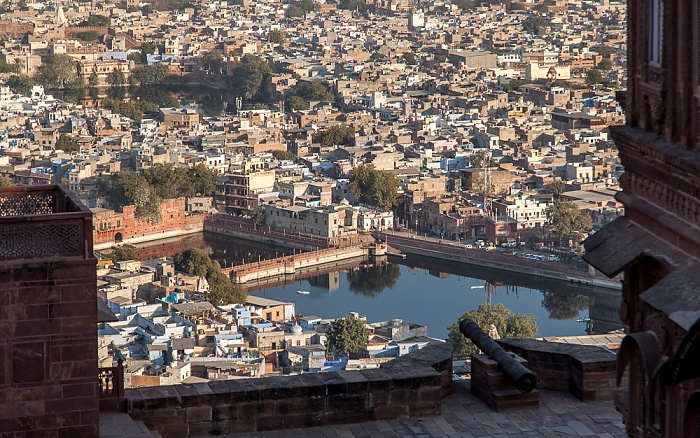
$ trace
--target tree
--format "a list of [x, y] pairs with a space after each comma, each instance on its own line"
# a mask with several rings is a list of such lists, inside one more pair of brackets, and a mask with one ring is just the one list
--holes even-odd
[[112, 204], [119, 208], [129, 205], [136, 205], [136, 216], [143, 219], [147, 219], [157, 223], [161, 221], [160, 198], [153, 187], [147, 181], [142, 175], [134, 174], [127, 170], [123, 170], [113, 175], [103, 188], [105, 194]]
[[264, 208], [260, 204], [256, 204], [254, 208], [251, 211], [251, 217], [255, 225], [259, 228], [265, 226], [266, 217]]
[[32, 91], [32, 87], [37, 84], [33, 79], [27, 76], [23, 75], [14, 75], [7, 79], [6, 85], [10, 87], [13, 92], [26, 96], [30, 95]]
[[558, 199], [560, 194], [564, 192], [566, 188], [566, 186], [563, 181], [559, 180], [556, 180], [551, 183], [547, 184], [545, 187], [548, 191], [554, 195], [554, 197]]
[[214, 193], [218, 174], [213, 170], [206, 167], [206, 165], [200, 163], [187, 170], [187, 176], [189, 180], [194, 196], [200, 196], [211, 197]]
[[557, 320], [564, 320], [576, 318], [582, 310], [585, 310], [589, 305], [588, 297], [580, 295], [548, 292], [543, 292], [542, 306], [549, 312], [549, 318]]
[[[46, 57], [39, 69], [39, 75], [40, 81], [47, 87], [62, 90], [74, 88], [80, 88], [81, 81], [77, 74], [77, 69], [75, 61], [70, 56], [63, 54], [59, 54]], [[81, 85], [84, 87], [84, 80]]]
[[242, 57], [238, 66], [233, 71], [232, 75], [229, 80], [229, 85], [233, 93], [247, 100], [250, 100], [258, 96], [261, 91], [264, 79], [271, 73], [271, 68], [265, 60], [255, 55], [247, 54]]
[[187, 274], [205, 278], [212, 262], [208, 255], [195, 249], [189, 249], [175, 254], [173, 258], [176, 270]]
[[400, 269], [398, 265], [392, 263], [379, 266], [361, 267], [355, 270], [351, 270], [347, 273], [347, 277], [349, 284], [349, 289], [354, 292], [371, 297], [378, 295], [386, 289], [393, 288], [400, 275]]
[[522, 24], [523, 28], [526, 32], [534, 34], [538, 34], [541, 29], [549, 24], [548, 20], [544, 17], [537, 15], [531, 15], [523, 20]]
[[594, 50], [605, 59], [610, 59], [612, 55], [616, 53], [618, 51], [617, 50], [609, 46], [600, 44], [602, 45], [594, 46]]
[[95, 14], [96, 15], [91, 15], [86, 19], [80, 23], [79, 22], [79, 26], [92, 27], [107, 27], [111, 25], [111, 20], [109, 17]]
[[209, 285], [209, 291], [207, 295], [207, 300], [212, 304], [216, 306], [238, 303], [244, 303], [247, 295], [243, 289], [238, 285], [232, 282], [221, 270], [220, 265], [216, 262], [211, 260], [206, 254], [194, 249], [189, 249], [182, 252], [175, 254], [173, 258], [176, 270], [191, 275], [195, 275], [206, 279]]
[[115, 69], [107, 75], [106, 81], [110, 86], [115, 87], [122, 87], [126, 82], [126, 78], [124, 72], [119, 69]]
[[329, 87], [324, 81], [318, 79], [311, 81], [299, 81], [294, 88], [293, 94], [297, 95], [306, 100], [319, 101], [325, 101], [334, 100], [334, 94]]
[[100, 36], [98, 32], [92, 31], [83, 31], [81, 32], [76, 32], [75, 37], [80, 40], [88, 42], [97, 40]]
[[538, 329], [536, 321], [536, 316], [532, 314], [526, 315], [512, 312], [502, 304], [498, 303], [493, 305], [483, 304], [478, 306], [478, 310], [469, 310], [463, 316], [459, 318], [457, 324], [453, 324], [448, 327], [448, 341], [452, 344], [454, 356], [465, 356], [479, 351], [478, 348], [459, 331], [459, 324], [464, 318], [468, 318], [473, 321], [484, 331], [488, 331], [490, 325], [494, 324], [501, 338], [532, 338], [538, 333]]
[[527, 81], [523, 80], [511, 80], [511, 81], [503, 86], [503, 90], [506, 92], [515, 91], [517, 91], [519, 87], [528, 83]]
[[607, 70], [605, 71], [611, 70], [613, 65], [611, 60], [609, 59], [603, 59], [598, 63], [597, 68], [601, 70]]
[[454, 0], [453, 3], [455, 5], [462, 10], [465, 11], [474, 9], [475, 5], [475, 1], [473, 0]]
[[94, 72], [89, 76], [88, 81], [88, 85], [91, 87], [95, 87], [99, 85], [99, 79], [98, 75]]
[[394, 207], [397, 197], [399, 186], [398, 180], [395, 175], [378, 170], [371, 166], [367, 165], [363, 165], [352, 169], [349, 173], [349, 182], [348, 186], [358, 202], [377, 207], [386, 210], [390, 210]]
[[286, 102], [286, 106], [289, 110], [293, 111], [300, 110], [308, 110], [310, 106], [306, 101], [300, 97], [294, 95], [287, 98]]
[[592, 228], [592, 221], [590, 216], [585, 212], [580, 210], [573, 202], [556, 200], [546, 209], [547, 219], [547, 223], [551, 231], [555, 233], [561, 240], [566, 240], [578, 244]]
[[595, 68], [590, 68], [586, 73], [585, 82], [587, 86], [591, 86], [597, 84], [602, 84], [604, 80], [603, 76], [600, 70]]
[[224, 64], [223, 54], [217, 49], [212, 49], [212, 50], [205, 52], [198, 57], [197, 61], [199, 68], [207, 73], [212, 74], [221, 74], [223, 70]]
[[9, 177], [5, 176], [0, 176], [0, 187], [10, 187], [15, 185]]
[[355, 128], [351, 125], [337, 125], [325, 130], [316, 132], [313, 138], [314, 142], [320, 143], [324, 146], [345, 145], [354, 145], [355, 141]]
[[327, 339], [327, 349], [344, 353], [350, 357], [355, 357], [360, 348], [367, 346], [369, 332], [364, 321], [349, 316], [337, 319], [331, 323], [326, 333]]
[[295, 161], [297, 158], [296, 154], [290, 151], [286, 150], [282, 151], [283, 150], [272, 150], [268, 151], [268, 152], [272, 153], [273, 157], [278, 160], [284, 160]]
[[289, 18], [296, 17], [301, 17], [310, 12], [314, 12], [320, 10], [320, 5], [316, 1], [312, 0], [300, 0], [302, 1], [292, 3], [285, 12], [285, 16]]
[[55, 145], [55, 150], [61, 150], [67, 153], [71, 153], [80, 151], [80, 146], [77, 141], [74, 140], [69, 136], [65, 134], [62, 134], [57, 141]]
[[135, 246], [127, 244], [112, 246], [111, 250], [112, 250], [111, 258], [113, 262], [117, 262], [129, 260], [138, 260], [137, 252]]
[[166, 199], [171, 199], [183, 196], [191, 196], [193, 193], [193, 189], [187, 176], [187, 172], [184, 168], [168, 163], [166, 164], [158, 164], [141, 170], [140, 174], [155, 190], [159, 197]]
[[268, 38], [269, 42], [280, 45], [284, 44], [285, 38], [284, 32], [282, 30], [276, 29], [274, 30], [273, 30], [269, 33]]
[[139, 66], [132, 71], [133, 77], [137, 80], [139, 84], [143, 85], [164, 84], [168, 76], [168, 67], [163, 64], [155, 64], [153, 65]]

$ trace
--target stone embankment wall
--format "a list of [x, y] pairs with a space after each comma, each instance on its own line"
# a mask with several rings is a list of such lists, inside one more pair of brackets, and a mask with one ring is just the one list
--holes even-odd
[[450, 344], [427, 347], [383, 365], [379, 370], [346, 371], [225, 381], [144, 388], [125, 389], [129, 413], [134, 420], [144, 422], [149, 429], [158, 431], [164, 438], [204, 436], [294, 428], [344, 424], [357, 422], [437, 415], [441, 413], [442, 399], [452, 393], [452, 358]]
[[591, 277], [587, 264], [582, 263], [577, 266], [573, 266], [560, 263], [531, 260], [485, 250], [464, 248], [444, 241], [442, 243], [436, 239], [425, 239], [420, 236], [414, 238], [407, 236], [382, 233], [376, 233], [375, 236], [386, 241], [388, 245], [405, 253], [469, 264], [505, 270], [512, 272], [543, 277], [558, 280], [567, 281], [614, 289], [621, 289], [621, 283], [609, 280], [597, 273]]

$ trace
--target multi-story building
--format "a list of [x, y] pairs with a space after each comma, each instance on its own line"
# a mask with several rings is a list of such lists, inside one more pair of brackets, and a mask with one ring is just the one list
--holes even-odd
[[545, 225], [547, 220], [546, 209], [549, 204], [542, 199], [533, 198], [522, 194], [515, 197], [506, 197], [505, 199], [493, 201], [493, 210], [500, 216], [506, 216], [515, 220], [518, 224], [518, 228], [538, 228]]
[[285, 207], [270, 205], [264, 205], [266, 224], [276, 229], [283, 230], [289, 232], [332, 238], [350, 234], [357, 234], [358, 218], [357, 210], [353, 208], [337, 208], [333, 205], [320, 208], [315, 208], [296, 205]]
[[227, 174], [221, 177], [217, 180], [216, 187], [216, 200], [217, 206], [227, 214], [245, 215], [250, 214], [252, 210], [258, 203], [258, 199], [259, 195], [270, 193], [274, 191], [275, 177], [275, 172], [272, 170], [261, 170], [248, 173]]

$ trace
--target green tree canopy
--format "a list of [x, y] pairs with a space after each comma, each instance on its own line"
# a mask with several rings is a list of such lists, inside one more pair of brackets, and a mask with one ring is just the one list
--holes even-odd
[[129, 260], [138, 260], [137, 251], [135, 246], [127, 244], [123, 244], [121, 245], [116, 245], [111, 248], [112, 252], [111, 257], [112, 261], [116, 263], [117, 262]]
[[59, 138], [55, 145], [55, 149], [65, 151], [63, 152], [69, 153], [78, 152], [80, 149], [78, 142], [74, 140], [69, 136], [63, 133]]
[[618, 51], [612, 47], [606, 45], [600, 44], [602, 45], [595, 46], [594, 49], [601, 56], [606, 59], [610, 59], [612, 54], [616, 53]]
[[164, 199], [169, 199], [181, 197], [206, 196], [212, 196], [215, 188], [216, 178], [216, 173], [201, 163], [189, 169], [168, 163], [166, 164], [158, 164], [141, 170], [140, 174], [150, 185], [154, 187], [158, 196]]
[[6, 85], [15, 93], [25, 96], [31, 95], [32, 87], [37, 84], [34, 79], [28, 76], [24, 75], [13, 75], [7, 80]]
[[229, 79], [229, 85], [233, 93], [247, 100], [261, 97], [262, 85], [265, 78], [271, 73], [271, 69], [267, 62], [262, 58], [258, 56], [250, 54], [246, 54], [240, 60], [239, 64], [233, 71], [232, 75]]
[[322, 80], [317, 79], [312, 81], [298, 81], [292, 93], [306, 100], [319, 101], [325, 101], [334, 100], [334, 94], [328, 85]]
[[335, 125], [325, 130], [316, 132], [313, 137], [314, 142], [320, 143], [324, 146], [343, 145], [354, 145], [355, 141], [355, 128], [351, 125]]
[[395, 175], [378, 170], [369, 165], [363, 165], [352, 169], [349, 173], [349, 182], [348, 186], [358, 202], [380, 208], [386, 210], [391, 210], [394, 206], [396, 202], [399, 185], [398, 180]]
[[111, 86], [115, 87], [119, 87], [123, 86], [126, 82], [126, 78], [124, 73], [119, 69], [115, 69], [107, 75], [106, 82]]
[[142, 175], [134, 174], [127, 170], [123, 170], [113, 174], [103, 188], [103, 191], [109, 200], [115, 207], [120, 208], [129, 205], [136, 205], [136, 217], [157, 222], [161, 221], [160, 198], [154, 189]]
[[286, 100], [286, 105], [287, 109], [291, 111], [302, 110], [308, 110], [310, 106], [304, 99], [295, 95], [291, 95]]
[[279, 150], [270, 150], [272, 151], [267, 151], [269, 152], [278, 160], [286, 160], [295, 161], [297, 158], [296, 154], [290, 151], [286, 150], [285, 151]]
[[83, 31], [81, 32], [77, 32], [75, 35], [76, 38], [82, 41], [90, 42], [91, 41], [96, 41], [100, 36], [98, 32], [92, 31]]
[[8, 187], [13, 186], [15, 185], [9, 177], [5, 176], [0, 176], [0, 187]]
[[140, 85], [147, 85], [162, 84], [166, 82], [168, 75], [168, 67], [163, 64], [156, 64], [152, 65], [139, 66], [132, 71], [132, 76], [137, 80]]
[[524, 19], [522, 23], [523, 29], [527, 32], [534, 34], [539, 34], [540, 30], [545, 27], [549, 25], [549, 21], [545, 17], [538, 15], [531, 15]]
[[91, 87], [95, 87], [99, 85], [99, 79], [98, 75], [94, 72], [89, 76], [88, 81], [88, 85]]
[[268, 37], [269, 42], [273, 43], [274, 44], [280, 44], [280, 45], [284, 44], [285, 38], [284, 32], [282, 30], [276, 29], [269, 32]]
[[580, 243], [592, 227], [592, 220], [589, 214], [580, 210], [573, 202], [567, 201], [556, 200], [546, 209], [547, 219], [547, 223], [551, 231], [555, 233], [560, 239], [570, 241], [576, 244]]
[[354, 270], [350, 270], [347, 274], [347, 278], [349, 283], [349, 289], [353, 292], [372, 297], [378, 295], [386, 289], [393, 288], [400, 275], [400, 269], [398, 265], [391, 263], [380, 266], [362, 267]]
[[248, 294], [238, 285], [232, 282], [221, 270], [220, 265], [216, 262], [211, 260], [206, 254], [194, 249], [189, 249], [174, 255], [175, 270], [191, 275], [195, 275], [206, 279], [209, 284], [209, 291], [207, 295], [207, 300], [212, 304], [216, 306], [237, 303], [244, 303]]
[[105, 27], [110, 26], [111, 20], [109, 17], [95, 14], [96, 15], [91, 15], [86, 19], [79, 24], [79, 26]]
[[199, 68], [207, 73], [212, 74], [222, 74], [224, 66], [224, 60], [223, 55], [220, 51], [216, 49], [212, 49], [212, 50], [205, 52], [198, 57], [197, 61]]
[[289, 5], [285, 12], [285, 16], [289, 18], [296, 17], [301, 17], [310, 12], [314, 12], [319, 10], [320, 6], [316, 1], [312, 0], [300, 0], [302, 1], [294, 2]]
[[601, 84], [604, 82], [604, 78], [600, 70], [595, 68], [590, 68], [586, 73], [585, 82], [587, 86], [591, 86], [597, 84]]
[[70, 56], [63, 54], [47, 56], [39, 68], [39, 79], [46, 87], [63, 90], [75, 88], [80, 88], [85, 86], [84, 82], [78, 77], [76, 63]]
[[457, 356], [463, 356], [478, 352], [478, 348], [459, 331], [459, 324], [464, 318], [468, 318], [473, 321], [483, 330], [487, 332], [491, 324], [495, 325], [500, 337], [505, 338], [532, 338], [538, 333], [538, 329], [536, 321], [536, 316], [532, 314], [528, 315], [513, 312], [508, 309], [502, 304], [498, 303], [493, 305], [484, 304], [480, 305], [477, 310], [469, 310], [463, 316], [459, 318], [457, 324], [453, 324], [448, 327], [448, 341], [452, 344], [453, 350], [453, 354]]
[[350, 357], [355, 357], [360, 348], [367, 346], [369, 331], [365, 323], [361, 320], [349, 316], [337, 319], [331, 323], [327, 331], [327, 350], [343, 352]]
[[265, 226], [266, 217], [264, 208], [260, 204], [256, 204], [251, 211], [251, 217], [255, 225], [259, 228]]
[[560, 194], [564, 192], [566, 188], [566, 186], [564, 182], [560, 180], [556, 180], [546, 185], [545, 187], [549, 192], [553, 194], [555, 198], [558, 198]]
[[609, 59], [603, 59], [598, 63], [597, 68], [601, 70], [611, 70], [613, 65], [611, 60]]

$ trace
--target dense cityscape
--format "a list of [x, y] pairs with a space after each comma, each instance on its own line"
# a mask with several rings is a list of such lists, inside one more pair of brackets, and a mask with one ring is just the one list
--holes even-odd
[[[98, 261], [95, 272], [81, 265], [77, 278], [96, 279], [98, 392], [163, 436], [215, 435], [335, 424], [321, 421], [275, 422], [256, 404], [255, 426], [243, 425], [244, 414], [205, 414], [184, 402], [185, 392], [225, 382], [269, 381], [349, 371], [401, 369], [407, 361], [431, 357], [433, 370], [470, 381], [471, 391], [493, 409], [540, 404], [531, 389], [504, 393], [490, 374], [488, 349], [467, 334], [460, 321], [475, 322], [492, 341], [534, 363], [545, 389], [561, 390], [546, 374], [559, 367], [537, 358], [562, 351], [584, 363], [605, 362], [592, 380], [568, 375], [570, 392], [582, 401], [611, 402], [615, 359], [636, 302], [624, 297], [627, 277], [655, 284], [671, 271], [665, 260], [677, 260], [624, 221], [659, 217], [627, 194], [630, 188], [650, 197], [666, 197], [669, 211], [677, 207], [692, 213], [690, 202], [643, 183], [618, 149], [628, 125], [681, 141], [696, 134], [675, 135], [662, 102], [668, 87], [640, 85], [637, 81], [664, 81], [659, 23], [644, 49], [629, 49], [628, 5], [625, 1], [372, 0], [229, 1], [165, 0], [8, 2], [0, 3], [0, 219], [57, 213], [83, 214], [87, 225], [59, 232], [1, 230], [0, 260], [70, 255]], [[169, 423], [134, 401], [154, 387], [179, 394], [184, 425]], [[72, 298], [55, 311], [51, 296], [45, 308], [0, 314], [50, 324], [56, 312], [69, 319], [95, 305]], [[7, 358], [16, 371], [40, 351], [69, 364], [71, 350], [28, 343]], [[435, 404], [347, 420], [353, 422], [437, 414]], [[621, 436], [620, 416], [606, 419], [610, 429], [564, 424], [577, 434]], [[377, 314], [370, 301], [397, 287], [405, 293]], [[29, 428], [4, 410], [0, 397], [0, 436], [6, 419], [18, 435]], [[479, 299], [464, 302], [440, 291], [458, 287]], [[438, 329], [418, 312], [407, 315], [407, 305], [444, 320]], [[14, 383], [41, 381], [44, 377], [25, 370]], [[576, 331], [558, 332], [549, 321], [569, 321]], [[644, 50], [650, 70], [632, 77]], [[663, 0], [650, 0], [652, 18], [663, 11]], [[421, 294], [446, 309], [415, 304]], [[516, 307], [504, 307], [504, 293], [517, 295]], [[431, 277], [430, 282], [405, 279], [422, 271]], [[369, 301], [340, 301], [350, 291]], [[638, 275], [625, 263], [647, 262]], [[442, 399], [453, 387], [437, 380]], [[37, 237], [56, 244], [21, 243]], [[521, 302], [537, 300], [538, 314]], [[608, 254], [623, 247], [619, 262]], [[327, 307], [311, 307], [323, 295]], [[596, 349], [574, 354], [577, 345]], [[62, 374], [51, 366], [52, 380]]]

